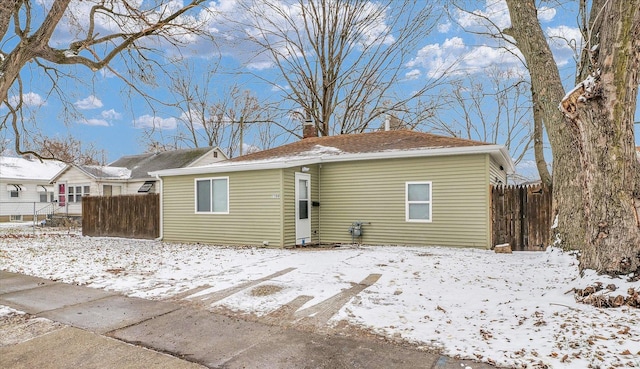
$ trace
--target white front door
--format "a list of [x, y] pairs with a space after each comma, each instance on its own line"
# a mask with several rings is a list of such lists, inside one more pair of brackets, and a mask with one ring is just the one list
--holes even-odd
[[311, 242], [311, 210], [310, 187], [310, 175], [303, 173], [295, 173], [295, 193], [296, 239], [296, 245], [304, 245]]

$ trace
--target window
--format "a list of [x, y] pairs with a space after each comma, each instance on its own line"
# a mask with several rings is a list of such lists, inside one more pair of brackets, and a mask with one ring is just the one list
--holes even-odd
[[90, 191], [90, 186], [75, 185], [72, 185], [68, 186], [68, 201], [71, 202], [81, 202], [83, 196], [88, 196]]
[[299, 219], [309, 219], [309, 204], [308, 187], [309, 179], [299, 179], [299, 186], [298, 199], [299, 205], [298, 203], [299, 209], [298, 213], [299, 215]]
[[431, 194], [432, 186], [431, 182], [406, 182], [406, 221], [411, 222], [432, 222], [432, 198]]
[[228, 194], [228, 177], [219, 178], [197, 179], [195, 181], [195, 201], [196, 213], [214, 213], [225, 214], [229, 213]]
[[153, 191], [152, 190], [155, 184], [155, 181], [145, 181], [143, 185], [138, 189], [138, 193], [153, 193]]
[[10, 193], [10, 198], [19, 198], [20, 196], [20, 191], [22, 191], [24, 189], [21, 187], [25, 185], [14, 184], [10, 184], [8, 185], [7, 186], [7, 191], [11, 192]]
[[51, 186], [39, 185], [36, 187], [39, 195], [39, 198], [40, 202], [44, 203], [49, 202], [53, 202], [54, 195], [53, 190], [54, 192], [54, 186]]

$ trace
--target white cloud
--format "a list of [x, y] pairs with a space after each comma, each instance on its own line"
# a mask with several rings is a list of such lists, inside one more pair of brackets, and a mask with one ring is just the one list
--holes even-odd
[[182, 122], [188, 125], [192, 125], [196, 129], [200, 129], [204, 128], [203, 120], [202, 119], [201, 115], [195, 112], [188, 111], [190, 112], [182, 112], [182, 113], [178, 119]]
[[103, 119], [92, 118], [90, 119], [84, 119], [79, 121], [80, 124], [88, 125], [93, 126], [110, 126], [110, 125], [107, 121]]
[[262, 150], [257, 146], [250, 144], [244, 143], [242, 144], [243, 150], [243, 154], [248, 154], [258, 152]]
[[542, 22], [548, 22], [554, 19], [554, 18], [556, 14], [556, 10], [555, 8], [545, 7], [540, 7], [538, 10], [538, 19]]
[[275, 84], [271, 87], [271, 91], [274, 92], [280, 92], [288, 90], [292, 90], [291, 89], [289, 85], [283, 85]]
[[552, 51], [557, 64], [563, 66], [570, 62], [582, 48], [583, 40], [581, 32], [578, 28], [561, 25], [557, 27], [549, 27], [546, 29], [546, 33], [549, 40], [549, 45]]
[[98, 71], [98, 72], [102, 77], [103, 78], [107, 79], [116, 77], [116, 73], [115, 75], [114, 72], [108, 68], [103, 68]]
[[[29, 92], [22, 95], [22, 103], [27, 106], [31, 107], [35, 107], [44, 106], [48, 103], [43, 99], [41, 95], [33, 92]], [[16, 95], [9, 97], [9, 101], [10, 105], [15, 106], [19, 103], [20, 98]]]
[[426, 69], [428, 77], [435, 77], [440, 75], [451, 69], [460, 62], [466, 51], [464, 43], [462, 39], [458, 37], [454, 37], [446, 40], [441, 44], [429, 44], [419, 50], [415, 58], [408, 62], [405, 66], [412, 68], [422, 67]]
[[103, 105], [102, 101], [100, 99], [93, 95], [89, 95], [89, 96], [74, 103], [74, 104], [78, 109], [85, 110], [94, 109], [102, 107]]
[[437, 28], [438, 32], [443, 33], [447, 33], [451, 29], [452, 23], [449, 21], [444, 22], [446, 23], [439, 23], [437, 26]]
[[470, 12], [459, 10], [456, 15], [457, 21], [460, 25], [467, 29], [483, 31], [489, 29], [495, 29], [496, 26], [501, 30], [510, 26], [510, 17], [506, 3], [504, 0], [486, 0], [484, 9], [477, 9]]
[[106, 119], [112, 119], [117, 120], [121, 118], [123, 116], [122, 115], [114, 110], [115, 109], [111, 109], [109, 110], [105, 110], [101, 112], [101, 116]]
[[[499, 65], [506, 69], [519, 68], [521, 65], [518, 59], [504, 49], [485, 45], [470, 47], [465, 44], [463, 39], [458, 37], [454, 37], [446, 40], [441, 44], [431, 44], [422, 48], [413, 59], [405, 65], [410, 68], [424, 68], [428, 77], [435, 78], [444, 75], [459, 75], [465, 73], [477, 73], [482, 72], [487, 68], [494, 65]], [[410, 71], [407, 77], [416, 75], [416, 71]], [[512, 51], [517, 53], [517, 49]]]
[[172, 117], [168, 118], [164, 118], [156, 117], [149, 115], [143, 115], [133, 121], [134, 127], [139, 128], [153, 128], [165, 130], [175, 129], [177, 126], [177, 119]]
[[274, 63], [271, 61], [259, 61], [261, 62], [256, 62], [248, 63], [247, 66], [248, 69], [257, 70], [265, 70], [273, 67]]
[[412, 70], [408, 72], [405, 74], [405, 78], [408, 80], [415, 80], [419, 78], [422, 74], [420, 70], [418, 69], [412, 69]]

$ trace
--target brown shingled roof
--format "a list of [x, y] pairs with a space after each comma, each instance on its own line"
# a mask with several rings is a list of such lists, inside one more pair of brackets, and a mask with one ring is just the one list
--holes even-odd
[[241, 156], [230, 160], [236, 162], [254, 160], [261, 160], [293, 156], [314, 150], [318, 146], [329, 147], [338, 149], [343, 153], [368, 153], [388, 151], [399, 151], [420, 149], [462, 147], [489, 145], [488, 143], [477, 141], [443, 136], [406, 130], [396, 130], [394, 131], [380, 131], [365, 133], [306, 138], [296, 142], [271, 149]]

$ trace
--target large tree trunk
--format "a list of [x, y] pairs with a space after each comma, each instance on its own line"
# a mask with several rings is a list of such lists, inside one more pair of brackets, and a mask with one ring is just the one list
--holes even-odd
[[537, 112], [541, 117], [548, 135], [553, 155], [553, 213], [558, 218], [554, 230], [554, 241], [556, 245], [566, 248], [581, 249], [584, 245], [584, 223], [581, 184], [579, 180], [580, 164], [577, 152], [577, 144], [557, 105], [565, 95], [558, 69], [544, 34], [537, 19], [537, 11], [534, 0], [507, 0], [511, 21], [511, 28], [503, 32], [513, 37], [524, 57], [530, 74]]
[[543, 133], [543, 114], [542, 109], [539, 104], [536, 92], [532, 88], [531, 91], [532, 95], [534, 127], [533, 136], [534, 134], [534, 152], [537, 169], [542, 183], [548, 186], [552, 186], [552, 177], [547, 167], [547, 163], [544, 156]]
[[640, 79], [640, 0], [605, 1], [601, 9], [592, 9], [591, 15], [602, 17], [598, 22], [589, 21], [595, 25], [591, 34], [600, 38], [589, 46], [592, 53], [589, 57], [591, 75], [563, 100], [562, 106], [578, 145], [576, 154], [580, 157], [581, 169], [580, 181], [583, 189], [585, 226], [584, 243], [580, 263], [581, 268], [587, 268], [610, 274], [640, 273], [640, 223], [636, 200], [640, 193], [639, 173], [640, 169], [635, 151], [633, 122]]

